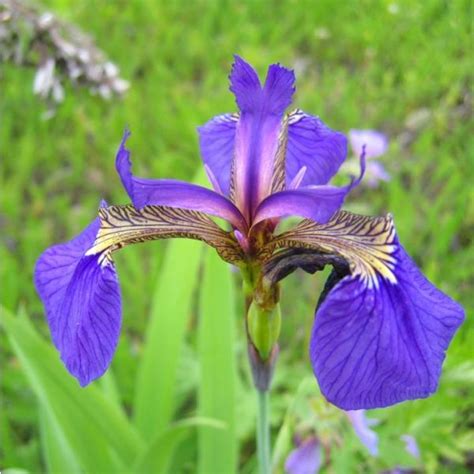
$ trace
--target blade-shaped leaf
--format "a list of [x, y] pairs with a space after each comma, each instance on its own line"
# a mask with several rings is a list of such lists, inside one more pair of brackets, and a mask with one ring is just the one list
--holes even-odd
[[170, 242], [160, 274], [152, 306], [142, 358], [138, 371], [135, 399], [135, 424], [145, 437], [149, 438], [162, 431], [168, 426], [175, 410], [175, 387], [177, 369], [185, 334], [185, 329], [191, 311], [193, 290], [196, 282], [202, 247], [199, 243], [179, 240]]
[[82, 469], [88, 472], [107, 472], [122, 468], [138, 455], [142, 444], [140, 438], [126, 418], [123, 412], [116, 407], [115, 403], [110, 403], [97, 387], [80, 388], [63, 367], [53, 346], [40, 337], [26, 318], [16, 318], [2, 308], [1, 324], [5, 328], [14, 352], [21, 362], [33, 390], [41, 403], [55, 419], [68, 443], [77, 457]]
[[215, 420], [197, 417], [192, 418], [176, 423], [158, 434], [143, 453], [137, 460], [134, 466], [133, 472], [137, 474], [148, 473], [165, 474], [168, 470], [173, 454], [180, 443], [190, 434], [190, 430], [197, 426], [206, 427], [211, 430], [223, 430], [222, 424]]
[[236, 385], [237, 369], [234, 342], [235, 309], [232, 277], [230, 266], [219, 260], [215, 253], [207, 251], [200, 297], [199, 332], [199, 356], [201, 368], [198, 398], [199, 402], [198, 413], [202, 416], [222, 421], [225, 425], [225, 430], [220, 432], [201, 426], [198, 431], [199, 441], [199, 459], [198, 472], [203, 474], [225, 472], [229, 474], [236, 471], [237, 453], [237, 444], [235, 428]]
[[47, 407], [39, 406], [39, 415], [41, 439], [42, 448], [47, 467], [49, 473], [60, 473], [65, 472], [72, 474], [82, 473], [78, 459], [68, 443], [64, 434], [54, 416], [49, 413]]

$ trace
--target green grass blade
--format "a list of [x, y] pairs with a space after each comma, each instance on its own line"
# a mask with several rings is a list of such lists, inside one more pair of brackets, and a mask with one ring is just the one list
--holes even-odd
[[140, 438], [121, 410], [116, 407], [115, 403], [110, 403], [101, 390], [93, 386], [82, 389], [67, 372], [61, 363], [57, 353], [51, 344], [46, 342], [37, 334], [29, 321], [25, 318], [16, 318], [3, 308], [0, 321], [8, 336], [14, 352], [19, 359], [26, 374], [31, 387], [42, 404], [54, 418], [75, 454], [82, 469], [88, 472], [105, 472], [120, 468], [129, 464], [130, 460], [136, 458], [142, 446]]
[[146, 340], [142, 358], [139, 368], [135, 399], [135, 423], [142, 434], [148, 439], [166, 428], [172, 418], [175, 408], [175, 386], [177, 369], [184, 339], [186, 326], [192, 307], [192, 297], [197, 278], [199, 263], [202, 250], [202, 243], [178, 240], [169, 243], [164, 262], [157, 285], [149, 321]]
[[39, 423], [40, 429], [42, 450], [46, 463], [48, 473], [63, 473], [74, 474], [82, 472], [78, 459], [68, 443], [64, 434], [54, 416], [49, 413], [46, 407], [39, 405]]
[[[137, 474], [149, 473], [164, 474], [168, 472], [171, 460], [174, 453], [179, 444], [189, 435], [192, 428], [197, 427], [206, 427], [207, 429], [222, 433], [223, 425], [215, 420], [197, 417], [178, 422], [156, 435], [154, 439], [149, 445], [136, 462], [134, 466], [133, 472]], [[218, 471], [227, 473], [229, 471]], [[209, 470], [207, 474], [212, 474]]]
[[235, 425], [236, 387], [237, 367], [235, 358], [234, 341], [235, 310], [234, 297], [234, 290], [230, 266], [221, 261], [214, 251], [209, 250], [206, 255], [203, 279], [200, 295], [200, 305], [198, 339], [201, 374], [198, 397], [199, 401], [198, 410], [199, 415], [222, 421], [226, 428], [222, 431], [212, 430], [206, 427], [200, 427], [198, 433], [199, 458], [198, 471], [203, 474], [224, 472], [230, 474], [236, 471], [237, 455], [237, 445]]

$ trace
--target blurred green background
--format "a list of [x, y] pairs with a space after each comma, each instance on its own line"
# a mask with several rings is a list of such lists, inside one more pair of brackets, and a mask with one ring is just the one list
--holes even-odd
[[[392, 211], [403, 245], [437, 286], [465, 306], [468, 316], [473, 308], [474, 252], [471, 239], [474, 232], [472, 118], [472, 3], [468, 1], [256, 1], [175, 1], [138, 0], [101, 2], [44, 1], [44, 7], [89, 33], [132, 84], [123, 99], [103, 100], [83, 89], [66, 86], [65, 99], [51, 118], [44, 120], [45, 103], [31, 92], [35, 70], [0, 64], [1, 245], [0, 250], [1, 304], [18, 317], [3, 313], [4, 330], [1, 334], [1, 369], [0, 468], [17, 468], [32, 472], [155, 472], [166, 465], [170, 472], [208, 472], [217, 451], [213, 439], [223, 443], [221, 465], [230, 465], [228, 472], [254, 472], [254, 402], [246, 358], [243, 324], [237, 277], [198, 244], [157, 242], [129, 248], [116, 257], [123, 293], [124, 328], [110, 376], [83, 391], [66, 375], [50, 343], [42, 308], [32, 282], [34, 263], [44, 248], [74, 236], [93, 218], [100, 199], [126, 204], [127, 197], [114, 170], [114, 156], [125, 125], [133, 131], [130, 141], [136, 175], [193, 180], [200, 166], [196, 128], [218, 113], [236, 110], [226, 81], [234, 52], [241, 55], [263, 73], [273, 61], [297, 69], [296, 105], [339, 130], [375, 128], [388, 134], [391, 146], [382, 161], [393, 178], [374, 189], [362, 186], [349, 198], [347, 208], [372, 215]], [[368, 415], [379, 420], [380, 456], [370, 457], [351, 430], [343, 413], [325, 403], [312, 380], [307, 348], [314, 307], [325, 276], [292, 275], [283, 284], [281, 353], [272, 393], [272, 436], [277, 443], [274, 462], [279, 473], [296, 436], [317, 435], [327, 447], [323, 472], [380, 472], [401, 467], [418, 471], [468, 473], [474, 468], [474, 338], [469, 317], [450, 347], [438, 393], [430, 399], [406, 403]], [[400, 435], [414, 435], [421, 451], [419, 460], [406, 453]], [[131, 463], [149, 445], [156, 458]], [[96, 454], [83, 447], [97, 442]], [[131, 462], [127, 465], [118, 459], [124, 452]], [[221, 337], [231, 345], [215, 347]], [[170, 423], [187, 418], [183, 426]], [[219, 427], [219, 413], [226, 425]]]

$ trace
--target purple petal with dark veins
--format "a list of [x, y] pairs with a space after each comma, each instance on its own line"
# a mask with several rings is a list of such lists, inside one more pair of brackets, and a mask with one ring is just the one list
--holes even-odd
[[110, 364], [118, 341], [121, 324], [121, 307], [120, 290], [113, 263], [99, 263], [100, 254], [92, 256], [84, 256], [85, 252], [92, 246], [101, 225], [97, 217], [79, 236], [69, 242], [51, 247], [41, 255], [36, 265], [34, 278], [36, 287], [45, 307], [47, 319], [53, 341], [60, 353], [63, 362], [70, 373], [84, 386], [103, 374]]
[[283, 113], [290, 103], [294, 92], [294, 72], [277, 65], [271, 65], [268, 69], [266, 80], [263, 89], [256, 73], [251, 66], [236, 55], [230, 78], [231, 84], [230, 90], [235, 94], [237, 103], [241, 111], [236, 131], [233, 175], [235, 194], [235, 201], [240, 209], [249, 220], [259, 202], [271, 192], [275, 161], [279, 143]]
[[345, 198], [349, 191], [349, 187], [338, 187], [326, 185], [327, 186], [314, 186], [290, 190], [281, 191], [273, 194], [264, 199], [257, 209], [253, 222], [256, 224], [266, 219], [293, 216], [297, 216], [306, 218], [322, 224], [328, 222], [333, 215], [341, 208]]
[[204, 162], [211, 170], [217, 181], [224, 195], [229, 195], [232, 163], [234, 152], [236, 125], [237, 126], [239, 116], [231, 114], [224, 114], [215, 117], [204, 125], [198, 128], [200, 149], [201, 155]]
[[116, 169], [128, 194], [134, 206], [139, 209], [147, 205], [159, 205], [199, 211], [225, 219], [235, 227], [245, 232], [247, 228], [245, 220], [238, 209], [225, 197], [204, 187], [181, 181], [166, 179], [157, 180], [134, 177], [131, 170], [132, 166], [129, 150], [124, 147], [130, 133], [126, 130], [119, 148], [116, 159]]
[[310, 437], [302, 442], [300, 446], [291, 451], [285, 462], [285, 471], [289, 474], [316, 474], [319, 472], [321, 465], [321, 446], [318, 440], [314, 437]]
[[377, 274], [377, 283], [369, 285], [361, 276], [346, 276], [332, 289], [317, 311], [310, 344], [310, 358], [322, 392], [330, 402], [345, 410], [384, 407], [408, 400], [427, 397], [436, 391], [446, 350], [457, 329], [464, 319], [464, 312], [461, 306], [440, 291], [428, 281], [396, 239], [397, 248], [392, 255], [396, 260], [392, 271], [396, 281], [392, 282]]
[[336, 173], [346, 158], [347, 154], [347, 140], [344, 134], [331, 130], [318, 118], [307, 114], [299, 109], [289, 115], [287, 152], [286, 157], [286, 181], [287, 187], [302, 167], [306, 166], [306, 172], [300, 186], [313, 185], [325, 185]]
[[258, 207], [253, 220], [254, 225], [266, 219], [293, 216], [304, 217], [320, 224], [327, 223], [331, 218], [341, 207], [346, 197], [361, 181], [365, 173], [366, 165], [365, 155], [363, 152], [360, 158], [360, 175], [356, 178], [352, 178], [352, 182], [348, 185], [340, 187], [329, 185], [300, 187], [298, 189], [286, 190], [274, 193], [263, 200]]

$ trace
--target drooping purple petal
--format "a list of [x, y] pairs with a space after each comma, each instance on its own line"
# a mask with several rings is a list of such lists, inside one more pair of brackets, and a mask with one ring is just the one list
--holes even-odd
[[286, 181], [288, 186], [303, 166], [307, 168], [300, 186], [327, 184], [336, 173], [344, 161], [347, 155], [347, 140], [344, 134], [331, 130], [318, 118], [307, 114], [300, 110], [298, 110], [289, 115], [287, 152], [286, 157]]
[[229, 195], [231, 174], [232, 162], [234, 151], [236, 127], [238, 122], [238, 116], [233, 114], [224, 114], [215, 117], [204, 125], [198, 128], [200, 149], [201, 155], [204, 162], [212, 172], [216, 179], [222, 192], [227, 196]]
[[347, 411], [346, 413], [353, 427], [356, 434], [360, 440], [364, 445], [372, 456], [377, 456], [378, 452], [378, 436], [376, 432], [370, 428], [370, 423], [367, 419], [365, 415], [365, 410], [353, 410], [351, 411]]
[[361, 155], [363, 146], [366, 145], [366, 155], [367, 159], [370, 159], [378, 157], [384, 154], [388, 148], [388, 139], [386, 135], [375, 130], [352, 130], [349, 131], [349, 139], [351, 147], [355, 156], [358, 157]]
[[301, 445], [294, 449], [287, 458], [285, 464], [285, 471], [289, 474], [317, 474], [321, 467], [321, 446], [316, 437], [310, 437], [301, 443]]
[[358, 185], [364, 176], [366, 163], [364, 154], [362, 154], [360, 164], [361, 165], [359, 177], [346, 186], [338, 187], [330, 185], [312, 186], [300, 187], [297, 189], [286, 190], [275, 193], [269, 196], [262, 201], [258, 207], [253, 220], [254, 225], [266, 219], [293, 216], [304, 217], [320, 224], [328, 222], [331, 218], [341, 207], [345, 198], [353, 188]]
[[78, 236], [69, 242], [51, 247], [40, 256], [35, 269], [35, 285], [45, 307], [47, 319], [53, 341], [61, 355], [61, 359], [70, 373], [84, 386], [103, 374], [109, 366], [117, 345], [121, 324], [121, 308], [120, 289], [113, 264], [106, 260], [99, 262], [101, 255], [83, 256], [93, 244], [100, 226], [99, 219], [97, 218]]
[[465, 318], [463, 308], [440, 291], [427, 280], [395, 238], [396, 250], [391, 254], [395, 261], [392, 270], [395, 280], [390, 281], [376, 272], [376, 283], [368, 285], [368, 280], [360, 275], [346, 276], [332, 289], [317, 311], [310, 344], [310, 358], [322, 392], [330, 402], [345, 410], [384, 407], [407, 400], [427, 397], [436, 391], [446, 350], [455, 332]]
[[381, 162], [376, 160], [372, 160], [367, 163], [366, 178], [366, 182], [367, 186], [372, 187], [377, 187], [381, 180], [386, 182], [390, 180], [390, 175], [387, 171], [384, 166]]
[[128, 194], [134, 206], [140, 209], [147, 205], [159, 205], [193, 210], [202, 212], [225, 219], [238, 229], [245, 231], [247, 227], [245, 220], [237, 208], [225, 197], [204, 187], [180, 181], [167, 179], [156, 180], [136, 177], [132, 174], [130, 152], [124, 147], [130, 133], [126, 131], [119, 148], [116, 159], [116, 169]]
[[250, 219], [259, 202], [271, 192], [276, 156], [280, 141], [283, 113], [290, 103], [294, 92], [294, 72], [275, 64], [269, 67], [264, 87], [262, 89], [258, 76], [251, 66], [236, 55], [230, 78], [231, 84], [230, 90], [235, 94], [237, 103], [241, 111], [236, 131], [233, 170], [233, 183], [235, 191], [235, 202], [246, 217]]

